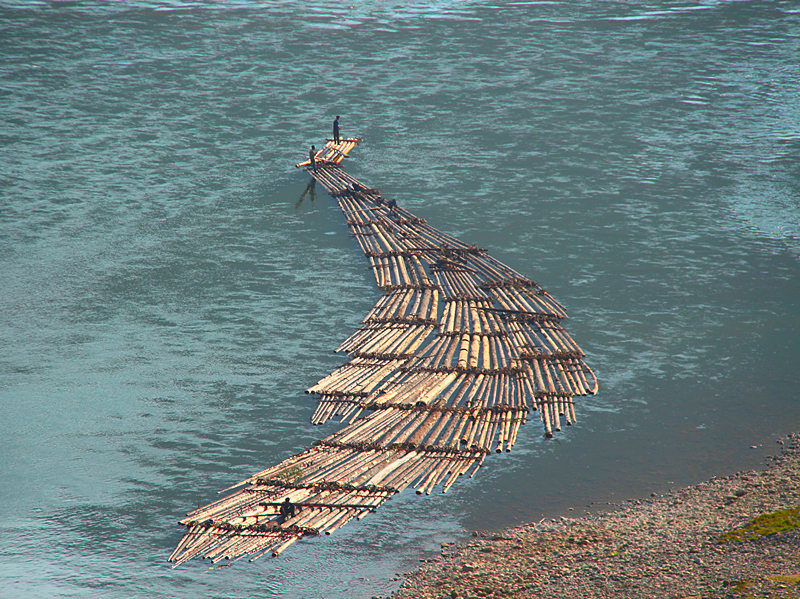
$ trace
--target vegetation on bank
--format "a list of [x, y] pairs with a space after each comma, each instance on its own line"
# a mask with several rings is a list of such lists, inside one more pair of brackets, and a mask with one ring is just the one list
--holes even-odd
[[737, 598], [746, 599], [758, 599], [762, 598], [771, 599], [798, 599], [800, 596], [800, 575], [777, 575], [775, 576], [767, 576], [761, 581], [750, 579], [742, 581], [734, 586], [731, 590]]
[[760, 515], [752, 520], [744, 526], [736, 528], [720, 536], [719, 543], [736, 542], [742, 542], [748, 540], [754, 540], [761, 537], [781, 532], [793, 530], [800, 528], [800, 507], [794, 507]]

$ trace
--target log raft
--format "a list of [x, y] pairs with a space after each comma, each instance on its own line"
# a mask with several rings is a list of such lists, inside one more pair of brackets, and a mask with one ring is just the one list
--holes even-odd
[[[169, 558], [176, 566], [197, 556], [216, 561], [279, 554], [300, 538], [331, 533], [350, 520], [363, 518], [395, 494], [409, 487], [427, 495], [439, 485], [444, 492], [462, 475], [473, 476], [489, 453], [509, 451], [532, 411], [538, 414], [547, 437], [575, 421], [573, 397], [596, 393], [599, 381], [584, 360], [585, 354], [561, 325], [567, 311], [544, 288], [488, 255], [485, 249], [472, 246], [440, 231], [342, 170], [339, 165], [361, 140], [347, 137], [336, 144], [329, 140], [317, 155], [315, 170], [307, 161], [297, 163], [337, 201], [355, 241], [369, 262], [376, 284], [383, 294], [355, 332], [336, 349], [349, 355], [349, 360], [306, 391], [319, 401], [311, 420], [318, 425], [335, 417], [347, 425], [308, 449], [233, 486], [229, 495], [189, 513], [182, 521], [186, 532]], [[296, 513], [285, 519], [280, 512], [281, 503], [288, 498]]]

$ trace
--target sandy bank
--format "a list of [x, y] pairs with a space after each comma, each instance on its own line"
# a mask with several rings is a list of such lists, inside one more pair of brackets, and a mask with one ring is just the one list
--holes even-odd
[[[723, 534], [746, 525], [759, 515], [800, 507], [800, 433], [780, 440], [781, 455], [771, 458], [765, 470], [742, 472], [644, 500], [628, 502], [617, 510], [593, 516], [545, 521], [489, 535], [478, 535], [471, 543], [443, 548], [442, 558], [425, 564], [410, 576], [392, 598], [400, 599], [496, 597], [599, 598], [691, 598], [800, 597], [800, 528], [739, 541], [719, 542]], [[792, 511], [779, 516], [780, 521], [796, 517]]]

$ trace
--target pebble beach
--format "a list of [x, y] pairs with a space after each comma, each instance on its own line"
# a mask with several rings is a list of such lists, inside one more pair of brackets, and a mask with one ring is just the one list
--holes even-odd
[[469, 543], [443, 546], [441, 558], [431, 560], [409, 575], [392, 599], [466, 599], [476, 597], [531, 598], [677, 598], [682, 599], [800, 597], [800, 433], [778, 440], [779, 454], [769, 458], [765, 469], [712, 478], [695, 486], [625, 502], [604, 513], [577, 518], [560, 517], [494, 533], [477, 533]]

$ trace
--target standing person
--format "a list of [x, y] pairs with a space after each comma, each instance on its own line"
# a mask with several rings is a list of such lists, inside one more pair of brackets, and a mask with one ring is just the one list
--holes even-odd
[[340, 116], [336, 115], [335, 119], [333, 122], [333, 139], [335, 144], [340, 144], [340, 137], [339, 122]]
[[314, 145], [312, 144], [309, 152], [310, 168], [316, 171], [316, 162], [315, 158], [316, 154], [317, 153]]

